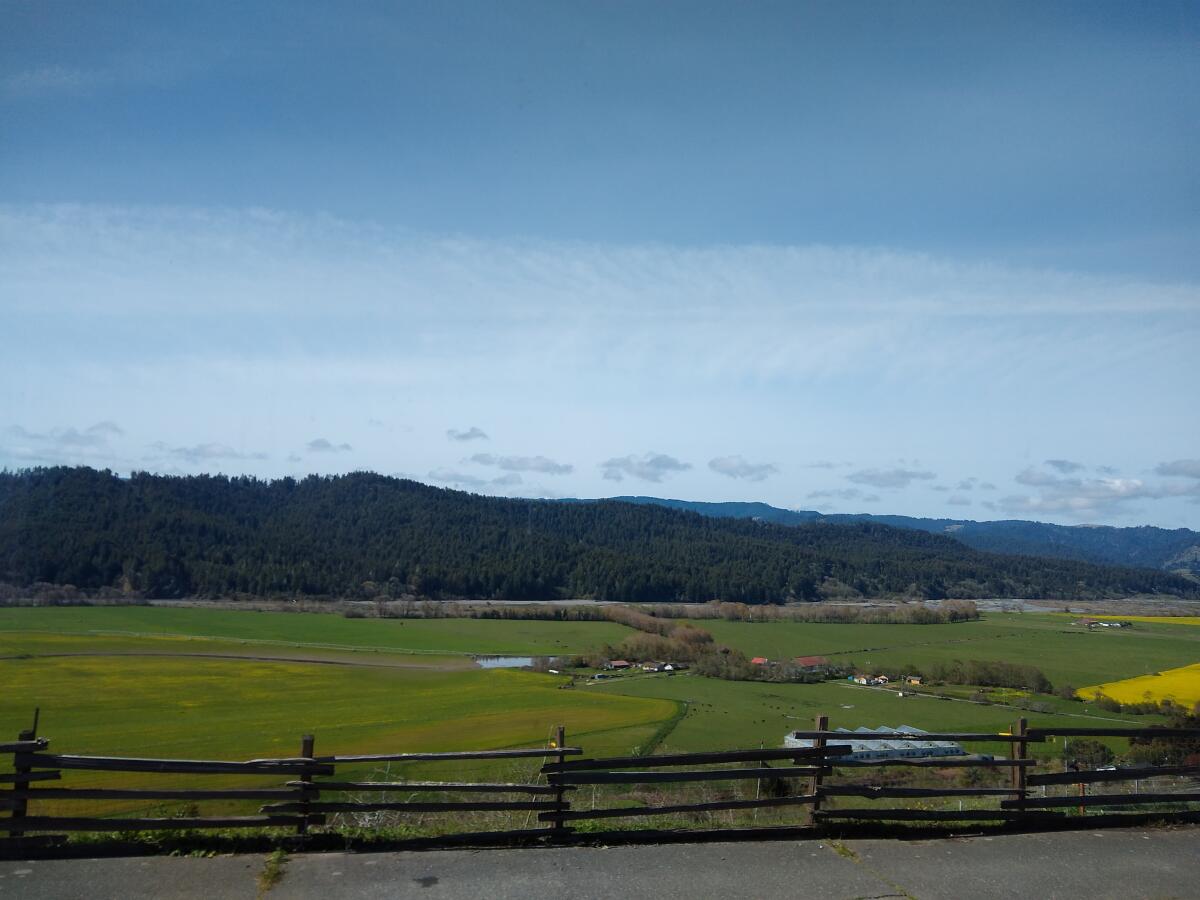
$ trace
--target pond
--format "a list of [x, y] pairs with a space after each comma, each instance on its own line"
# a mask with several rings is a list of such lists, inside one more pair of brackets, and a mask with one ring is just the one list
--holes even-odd
[[523, 657], [507, 656], [494, 656], [492, 657], [476, 657], [475, 660], [480, 667], [485, 669], [502, 668], [517, 668], [531, 666], [533, 663], [533, 658], [527, 656]]

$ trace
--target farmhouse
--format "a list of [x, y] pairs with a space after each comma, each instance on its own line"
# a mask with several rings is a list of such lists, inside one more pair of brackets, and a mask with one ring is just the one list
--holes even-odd
[[856, 683], [864, 685], [884, 685], [891, 682], [887, 675], [878, 675], [855, 674], [847, 679]]
[[[924, 730], [903, 724], [897, 728], [883, 726], [873, 729], [861, 727], [853, 731], [838, 727], [837, 732], [846, 734], [846, 738], [832, 738], [827, 741], [828, 746], [851, 746], [851, 752], [844, 758], [854, 760], [945, 757], [966, 755], [962, 747], [955, 742], [902, 739], [865, 739], [853, 737], [859, 733], [886, 732], [898, 734], [928, 734]], [[814, 745], [811, 739], [799, 738], [790, 733], [784, 738], [784, 746], [788, 748], [806, 748]]]
[[769, 660], [764, 657], [756, 656], [758, 657], [753, 657], [750, 661], [752, 665], [761, 666], [765, 666], [769, 664]]
[[629, 661], [621, 659], [622, 660], [613, 660], [609, 663], [608, 668], [616, 670], [623, 669], [627, 669], [631, 667], [631, 663]]
[[794, 664], [798, 667], [808, 670], [813, 670], [827, 667], [829, 663], [828, 659], [822, 656], [801, 656], [794, 659]]

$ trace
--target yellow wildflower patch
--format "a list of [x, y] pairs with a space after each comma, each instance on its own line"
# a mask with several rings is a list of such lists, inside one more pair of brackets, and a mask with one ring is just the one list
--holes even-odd
[[1161, 672], [1082, 688], [1077, 691], [1078, 695], [1086, 699], [1093, 699], [1100, 692], [1122, 703], [1135, 703], [1149, 700], [1156, 701], [1170, 699], [1188, 708], [1200, 701], [1200, 663], [1191, 665], [1167, 670]]

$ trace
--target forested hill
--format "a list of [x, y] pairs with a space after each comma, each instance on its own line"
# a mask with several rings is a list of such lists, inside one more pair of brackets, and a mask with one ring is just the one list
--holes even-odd
[[982, 553], [944, 536], [868, 523], [785, 526], [619, 502], [565, 503], [484, 497], [367, 473], [270, 481], [216, 476], [172, 477], [137, 474], [127, 479], [85, 468], [54, 468], [0, 473], [0, 581], [23, 588], [41, 582], [138, 592], [158, 597], [291, 594], [355, 596], [410, 593], [436, 597], [535, 599], [577, 596], [626, 601], [727, 599], [753, 603], [852, 595], [1085, 598], [1156, 592], [1200, 596], [1197, 585], [1164, 572]]
[[1023, 520], [981, 521], [866, 514], [823, 514], [815, 511], [782, 509], [763, 503], [737, 502], [709, 503], [638, 496], [612, 498], [632, 503], [660, 505], [675, 509], [684, 509], [715, 517], [753, 518], [788, 525], [806, 524], [818, 521], [835, 523], [870, 522], [946, 535], [976, 549], [996, 553], [1043, 556], [1126, 566], [1141, 566], [1200, 576], [1200, 533], [1185, 528], [1167, 529], [1153, 527], [1067, 526]]

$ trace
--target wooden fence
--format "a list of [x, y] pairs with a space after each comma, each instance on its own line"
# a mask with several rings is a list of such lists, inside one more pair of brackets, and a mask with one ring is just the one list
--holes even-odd
[[[1040, 773], [1029, 746], [1062, 737], [1150, 738], [1171, 741], [1200, 739], [1200, 729], [1138, 728], [1029, 728], [1023, 718], [1008, 733], [842, 732], [829, 730], [827, 717], [820, 716], [814, 730], [794, 732], [812, 746], [589, 759], [579, 747], [568, 747], [562, 726], [546, 747], [507, 750], [336, 756], [315, 756], [313, 736], [303, 736], [297, 757], [230, 761], [85, 756], [50, 753], [49, 740], [28, 729], [13, 743], [0, 744], [0, 754], [12, 754], [12, 772], [0, 774], [0, 833], [7, 832], [10, 841], [69, 832], [130, 832], [196, 829], [284, 829], [302, 840], [312, 826], [326, 825], [331, 814], [391, 813], [400, 816], [432, 813], [461, 814], [487, 812], [536, 814], [538, 826], [488, 832], [491, 837], [570, 837], [575, 822], [798, 807], [803, 815], [789, 825], [825, 828], [863, 822], [1011, 823], [1037, 828], [1095, 808], [1154, 813], [1159, 818], [1196, 819], [1200, 794], [1195, 783], [1180, 785], [1180, 780], [1200, 774], [1200, 760], [1190, 756], [1184, 764]], [[462, 763], [505, 759], [547, 760], [532, 783], [338, 779], [338, 771], [367, 764], [430, 762]], [[88, 816], [41, 815], [39, 805], [74, 800], [152, 801], [265, 801], [256, 815]], [[63, 787], [64, 773], [76, 771], [203, 776], [254, 776], [269, 780], [261, 787], [187, 789]], [[847, 739], [861, 740], [1005, 744], [1010, 750], [1000, 758], [979, 754], [947, 757], [854, 759]], [[684, 785], [698, 783], [757, 783], [755, 794], [649, 805], [618, 793], [621, 786]], [[898, 786], [883, 774], [898, 767], [941, 770], [980, 769], [979, 781], [1004, 779], [990, 786]], [[1087, 786], [1174, 778], [1168, 787], [1133, 793], [1087, 793]], [[583, 786], [604, 787], [606, 805], [573, 805], [569, 797]], [[959, 809], [932, 809], [909, 805], [933, 800], [960, 801]], [[1078, 795], [1049, 796], [1046, 787], [1078, 787]], [[389, 799], [404, 794], [439, 796], [437, 800]], [[513, 796], [509, 799], [470, 799], [477, 794]], [[762, 795], [764, 779], [776, 788]], [[361, 799], [365, 792], [387, 799]], [[885, 800], [884, 806], [855, 802]]]

